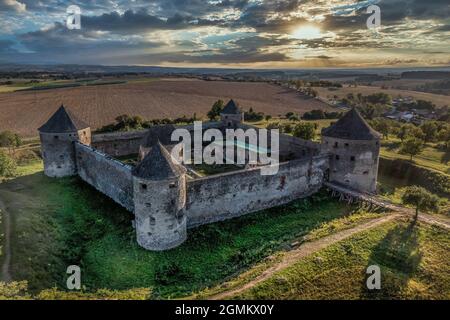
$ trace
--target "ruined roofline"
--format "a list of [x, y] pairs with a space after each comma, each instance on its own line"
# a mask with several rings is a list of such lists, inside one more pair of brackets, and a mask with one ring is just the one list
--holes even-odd
[[90, 126], [81, 120], [62, 104], [58, 109], [50, 118], [47, 122], [38, 129], [39, 132], [44, 133], [65, 133], [76, 132], [85, 129], [90, 128]]
[[161, 180], [172, 179], [180, 176], [186, 173], [186, 169], [174, 159], [164, 146], [163, 146], [159, 140], [151, 147], [150, 152], [146, 155], [144, 159], [135, 167], [133, 171], [133, 175], [139, 178], [154, 180]]
[[232, 99], [231, 99], [224, 108], [221, 112], [220, 114], [226, 115], [230, 115], [232, 114], [237, 115], [242, 113], [242, 111], [239, 106], [239, 104], [235, 103], [236, 102]]
[[357, 108], [353, 108], [348, 112], [340, 119], [334, 124], [327, 128], [322, 129], [322, 136], [326, 137], [342, 139], [351, 140], [380, 140], [382, 135], [373, 129], [364, 119], [356, 109]]

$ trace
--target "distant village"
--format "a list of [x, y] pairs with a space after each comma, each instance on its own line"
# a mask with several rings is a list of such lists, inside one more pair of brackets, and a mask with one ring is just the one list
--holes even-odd
[[391, 110], [383, 115], [386, 118], [402, 122], [413, 123], [417, 125], [421, 124], [427, 120], [437, 120], [438, 116], [435, 111], [427, 108], [421, 109], [415, 108], [417, 103], [415, 99], [411, 97], [407, 97], [403, 98], [393, 98], [392, 103]]

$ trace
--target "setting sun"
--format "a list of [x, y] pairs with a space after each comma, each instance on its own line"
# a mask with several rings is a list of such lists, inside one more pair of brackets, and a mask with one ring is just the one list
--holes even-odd
[[299, 39], [313, 39], [320, 38], [322, 35], [320, 28], [314, 26], [308, 25], [306, 26], [301, 26], [294, 30], [292, 34], [293, 37]]

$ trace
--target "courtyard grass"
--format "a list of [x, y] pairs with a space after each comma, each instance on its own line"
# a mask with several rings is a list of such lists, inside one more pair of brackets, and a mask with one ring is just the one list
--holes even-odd
[[[279, 300], [306, 299], [450, 299], [450, 236], [448, 231], [435, 226], [403, 220], [384, 224], [374, 229], [360, 233], [348, 239], [330, 246], [298, 262], [275, 274], [269, 279], [234, 297], [234, 299], [275, 299]], [[378, 265], [381, 269], [381, 290], [369, 291], [366, 286], [366, 274], [367, 266]]]
[[[41, 162], [32, 162], [19, 170], [25, 175], [0, 184], [0, 195], [13, 218], [11, 272], [14, 280], [28, 280], [31, 294], [54, 287], [64, 290], [67, 266], [73, 264], [82, 267], [82, 283], [85, 291], [93, 292], [101, 288], [120, 290], [139, 288], [149, 288], [153, 298], [172, 298], [184, 296], [221, 282], [240, 273], [270, 255], [291, 248], [290, 244], [295, 241], [301, 241], [314, 230], [321, 230], [327, 234], [335, 229], [327, 224], [348, 216], [354, 209], [320, 194], [307, 200], [299, 200], [289, 205], [271, 209], [239, 218], [190, 230], [187, 242], [178, 248], [164, 252], [149, 252], [139, 247], [136, 243], [131, 214], [76, 178], [52, 179], [43, 176]], [[336, 228], [349, 227], [348, 221]]]
[[194, 164], [192, 167], [195, 172], [202, 176], [207, 176], [220, 174], [232, 172], [245, 169], [243, 168], [245, 167], [240, 167], [236, 165], [218, 164], [209, 165], [205, 164]]

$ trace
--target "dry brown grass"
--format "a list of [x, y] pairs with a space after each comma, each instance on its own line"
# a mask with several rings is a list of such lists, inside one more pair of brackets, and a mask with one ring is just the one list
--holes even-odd
[[185, 115], [190, 116], [196, 113], [200, 117], [204, 116], [218, 98], [225, 100], [232, 98], [239, 102], [242, 107], [247, 110], [251, 107], [256, 111], [276, 116], [285, 114], [290, 111], [302, 114], [313, 109], [328, 109], [327, 105], [317, 100], [303, 97], [291, 90], [264, 83], [215, 82], [184, 80], [175, 81], [160, 80], [150, 82], [58, 89], [36, 91], [5, 93], [0, 95], [0, 130], [11, 130], [25, 136], [36, 136], [38, 127], [44, 123], [62, 103], [67, 106], [83, 120], [90, 124], [94, 129], [113, 122], [116, 117], [123, 114], [134, 115], [139, 115], [146, 119], [173, 118]]

